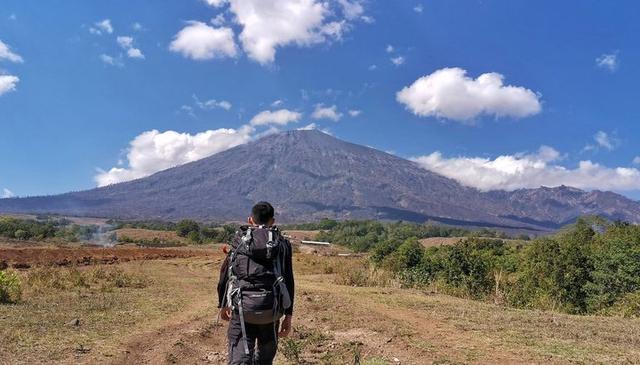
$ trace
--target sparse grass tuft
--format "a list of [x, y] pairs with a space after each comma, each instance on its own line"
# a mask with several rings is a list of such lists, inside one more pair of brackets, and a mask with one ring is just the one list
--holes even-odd
[[122, 269], [109, 267], [96, 267], [86, 270], [79, 270], [76, 268], [68, 268], [40, 267], [32, 270], [27, 273], [25, 282], [27, 289], [35, 293], [44, 293], [59, 290], [96, 289], [103, 291], [109, 291], [115, 288], [145, 288], [149, 283], [150, 279], [142, 274], [124, 272]]
[[15, 272], [11, 271], [0, 271], [0, 304], [4, 304], [15, 303], [19, 301], [21, 297], [22, 293], [22, 288], [20, 280], [18, 276]]

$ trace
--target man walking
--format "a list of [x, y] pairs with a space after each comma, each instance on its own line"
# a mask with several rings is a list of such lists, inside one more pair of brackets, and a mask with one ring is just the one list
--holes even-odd
[[277, 350], [278, 338], [289, 336], [291, 328], [294, 294], [294, 280], [292, 268], [292, 248], [290, 242], [283, 237], [274, 223], [274, 209], [269, 202], [259, 202], [252, 209], [251, 215], [248, 219], [248, 225], [240, 227], [231, 243], [231, 248], [221, 268], [218, 289], [220, 316], [223, 320], [229, 321], [228, 336], [228, 363], [234, 365], [272, 364]]

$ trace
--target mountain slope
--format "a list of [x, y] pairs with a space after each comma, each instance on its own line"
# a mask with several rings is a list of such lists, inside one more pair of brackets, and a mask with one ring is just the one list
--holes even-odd
[[513, 192], [498, 191], [483, 193], [420, 167], [413, 162], [370, 148], [345, 142], [318, 131], [289, 131], [260, 139], [194, 162], [163, 171], [142, 179], [90, 190], [46, 197], [0, 199], [0, 212], [53, 212], [71, 215], [85, 215], [105, 217], [178, 219], [187, 217], [199, 219], [228, 220], [242, 220], [256, 200], [270, 200], [277, 206], [280, 221], [305, 221], [324, 217], [398, 219], [418, 221], [433, 220], [454, 224], [549, 229], [569, 221], [582, 214], [601, 214], [610, 217], [633, 221], [640, 221], [640, 204], [613, 193], [589, 192], [564, 187], [521, 190]]

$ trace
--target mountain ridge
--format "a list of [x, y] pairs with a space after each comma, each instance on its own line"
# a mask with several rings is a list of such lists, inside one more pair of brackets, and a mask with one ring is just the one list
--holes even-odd
[[99, 188], [50, 196], [0, 199], [0, 213], [53, 213], [111, 218], [156, 219], [243, 220], [252, 204], [259, 199], [272, 201], [279, 212], [279, 220], [287, 222], [315, 220], [326, 217], [340, 219], [378, 219], [424, 221], [429, 220], [451, 224], [539, 230], [551, 230], [575, 220], [577, 216], [591, 214], [640, 223], [640, 204], [613, 192], [587, 191], [564, 186], [514, 190], [482, 192], [420, 167], [417, 163], [368, 147], [340, 140], [323, 132], [295, 130], [270, 135], [199, 160], [158, 172], [147, 177]]

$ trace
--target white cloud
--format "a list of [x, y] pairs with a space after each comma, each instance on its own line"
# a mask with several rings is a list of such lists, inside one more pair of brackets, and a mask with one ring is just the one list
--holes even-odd
[[140, 31], [144, 30], [144, 28], [141, 23], [137, 22], [136, 22], [132, 24], [132, 29], [137, 32]]
[[609, 168], [588, 160], [580, 161], [577, 167], [572, 169], [561, 166], [557, 162], [563, 158], [559, 152], [549, 146], [542, 146], [536, 154], [526, 154], [504, 155], [493, 159], [478, 157], [459, 157], [447, 158], [438, 152], [412, 159], [425, 168], [455, 180], [464, 185], [474, 187], [484, 191], [501, 189], [510, 191], [522, 188], [537, 188], [541, 186], [554, 186], [565, 185], [588, 190], [595, 189], [625, 191], [640, 190], [640, 169], [623, 167]]
[[6, 93], [11, 92], [16, 90], [16, 86], [19, 81], [20, 81], [19, 77], [12, 75], [1, 75], [0, 73], [0, 96]]
[[368, 69], [369, 71], [373, 71], [377, 69], [377, 65], [373, 64], [369, 66]]
[[390, 59], [392, 63], [396, 66], [399, 66], [405, 63], [405, 58], [402, 56], [398, 56]]
[[15, 195], [12, 191], [7, 188], [3, 188], [2, 194], [2, 198], [11, 198], [15, 196]]
[[621, 141], [614, 136], [612, 136], [607, 133], [603, 131], [599, 131], [593, 135], [593, 139], [595, 142], [595, 144], [588, 144], [583, 148], [582, 152], [593, 151], [597, 151], [601, 148], [611, 151], [615, 149], [620, 145]]
[[616, 51], [615, 53], [607, 54], [603, 54], [597, 58], [596, 59], [596, 64], [598, 67], [606, 69], [612, 72], [616, 71], [619, 65], [618, 56]]
[[474, 79], [467, 76], [465, 70], [458, 68], [444, 68], [418, 79], [411, 85], [398, 92], [396, 96], [397, 101], [405, 105], [408, 110], [417, 115], [423, 117], [431, 116], [466, 122], [484, 114], [499, 117], [505, 117], [522, 118], [539, 113], [541, 109], [540, 96], [526, 88], [507, 85], [503, 84], [503, 75], [496, 73], [485, 73]]
[[198, 97], [195, 95], [193, 95], [194, 103], [201, 109], [206, 110], [210, 110], [214, 109], [219, 108], [226, 110], [230, 110], [232, 106], [232, 105], [229, 101], [223, 100], [219, 101], [215, 99], [211, 99], [206, 101], [200, 101]]
[[278, 107], [282, 105], [283, 105], [284, 101], [280, 99], [278, 99], [271, 103], [271, 106], [274, 107]]
[[227, 0], [203, 0], [204, 2], [213, 7], [220, 7], [224, 5], [229, 1]]
[[356, 117], [360, 115], [361, 115], [362, 111], [360, 110], [349, 110], [348, 112], [351, 117]]
[[632, 160], [633, 164], [640, 164], [640, 156], [636, 156], [635, 158], [634, 156], [633, 162]]
[[266, 110], [259, 113], [252, 118], [249, 124], [253, 126], [270, 125], [285, 125], [292, 122], [297, 122], [301, 119], [302, 115], [301, 113], [285, 109], [281, 109], [276, 111], [272, 111]]
[[355, 19], [363, 15], [364, 11], [364, 7], [362, 6], [361, 1], [356, 0], [352, 1], [344, 0], [337, 0], [342, 7], [344, 15], [348, 19]]
[[393, 53], [394, 51], [394, 47], [391, 45], [387, 45], [387, 47], [385, 49], [386, 52], [389, 53]]
[[131, 48], [127, 50], [127, 53], [128, 57], [133, 58], [144, 59], [145, 57], [142, 53], [140, 49], [135, 48]]
[[328, 119], [337, 122], [342, 118], [343, 114], [338, 112], [336, 104], [326, 108], [323, 104], [317, 104], [314, 111], [311, 116], [312, 118], [317, 120], [322, 119]]
[[114, 57], [106, 54], [102, 54], [98, 57], [106, 64], [112, 66], [120, 67], [124, 66], [124, 62], [123, 64], [121, 57]]
[[339, 38], [346, 27], [346, 23], [339, 20], [326, 21], [331, 14], [329, 4], [321, 0], [283, 0], [275, 1], [253, 0], [230, 0], [230, 8], [235, 16], [235, 21], [243, 28], [239, 37], [244, 49], [250, 58], [262, 64], [269, 64], [275, 60], [276, 48], [294, 44], [300, 46], [306, 46], [323, 42], [331, 38]]
[[133, 47], [134, 39], [129, 36], [117, 36], [117, 42], [121, 48], [127, 51], [128, 57], [133, 58], [144, 59], [145, 57], [140, 49]]
[[234, 35], [232, 29], [227, 27], [215, 28], [208, 25], [202, 22], [194, 21], [190, 21], [185, 27], [176, 34], [170, 45], [170, 50], [181, 54], [185, 57], [197, 60], [207, 60], [215, 58], [228, 57], [235, 57], [237, 54], [237, 47], [234, 40]]
[[212, 24], [219, 27], [223, 25], [227, 22], [223, 13], [220, 13], [210, 20], [211, 24]]
[[608, 149], [606, 150], [611, 150], [615, 149], [618, 145], [619, 144], [619, 140], [618, 140], [614, 137], [609, 136], [606, 132], [602, 131], [599, 131], [594, 135], [594, 139], [599, 146]]
[[156, 130], [147, 131], [134, 138], [130, 143], [127, 155], [128, 167], [114, 167], [107, 171], [100, 170], [94, 178], [98, 186], [104, 186], [148, 176], [156, 172], [204, 158], [225, 150], [247, 142], [251, 139], [252, 127], [244, 126], [237, 129], [224, 129], [210, 130], [196, 134], [182, 133], [172, 131], [160, 132]]
[[[373, 17], [365, 15], [364, 15], [359, 18], [365, 23], [370, 24], [371, 24], [375, 22], [375, 19]], [[326, 133], [329, 134], [331, 133]]]
[[307, 125], [302, 127], [298, 128], [298, 130], [314, 130], [318, 129], [318, 125], [317, 127], [316, 123], [311, 123]]
[[417, 5], [412, 9], [417, 13], [422, 13], [424, 9], [422, 4], [417, 4], [419, 5]]
[[102, 35], [103, 33], [112, 34], [114, 30], [112, 25], [110, 19], [105, 19], [101, 21], [94, 23], [94, 27], [90, 27], [89, 30], [90, 33], [98, 35]]
[[117, 38], [117, 42], [123, 49], [127, 49], [132, 47], [133, 45], [133, 38], [128, 36], [120, 36], [118, 37]]
[[0, 40], [0, 60], [5, 60], [16, 63], [21, 63], [23, 62], [23, 58], [19, 55], [13, 52], [8, 45]]

